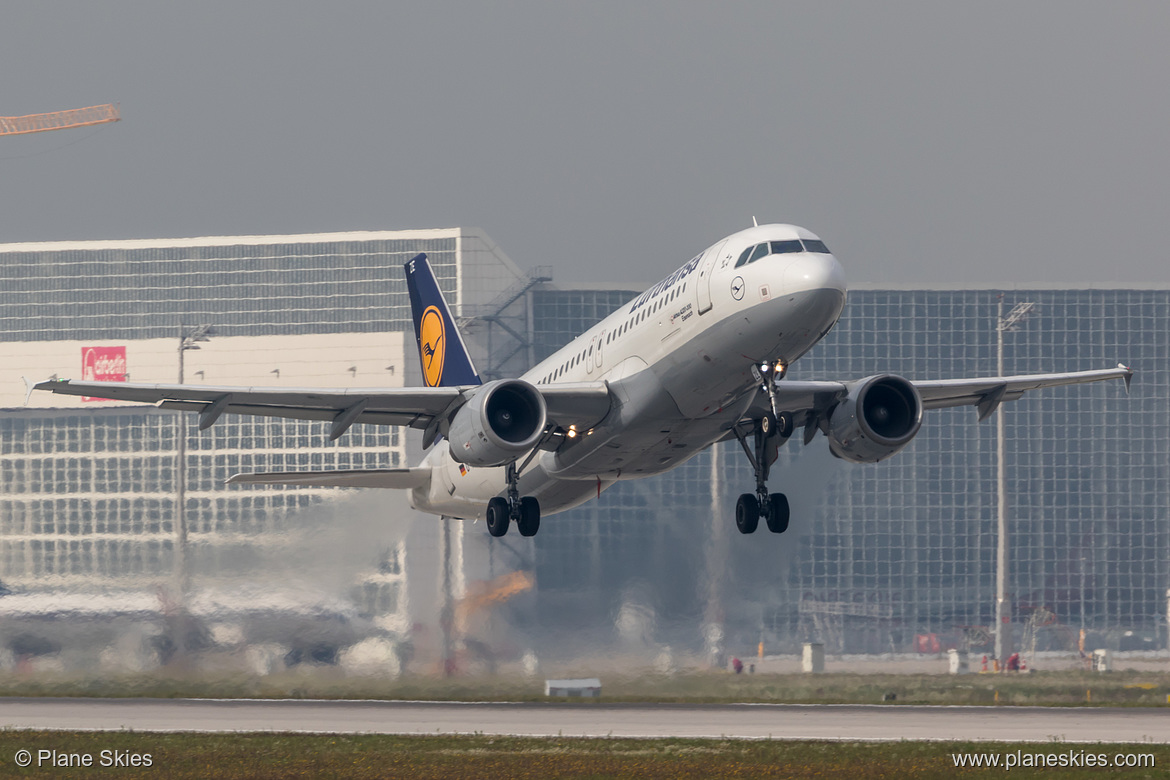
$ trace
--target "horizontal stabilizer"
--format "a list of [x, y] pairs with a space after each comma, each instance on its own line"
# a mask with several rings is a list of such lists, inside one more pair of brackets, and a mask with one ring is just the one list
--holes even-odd
[[363, 487], [401, 489], [409, 489], [426, 485], [430, 478], [431, 469], [424, 467], [413, 468], [292, 472], [282, 472], [235, 474], [227, 480], [229, 484], [250, 484], [283, 485], [302, 487]]

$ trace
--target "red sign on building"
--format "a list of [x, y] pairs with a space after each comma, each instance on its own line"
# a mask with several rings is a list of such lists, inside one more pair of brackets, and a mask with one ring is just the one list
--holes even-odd
[[[113, 347], [82, 347], [82, 375], [83, 381], [100, 381], [125, 382], [128, 375], [127, 371], [126, 346], [115, 346]], [[103, 398], [82, 396], [84, 402], [108, 400]]]

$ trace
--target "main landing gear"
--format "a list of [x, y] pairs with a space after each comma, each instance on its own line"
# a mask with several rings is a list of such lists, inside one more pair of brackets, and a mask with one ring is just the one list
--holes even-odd
[[495, 537], [503, 537], [507, 532], [511, 521], [515, 521], [520, 534], [525, 537], [532, 537], [538, 532], [540, 523], [540, 511], [539, 502], [533, 497], [520, 497], [518, 488], [519, 470], [514, 462], [506, 466], [507, 497], [495, 497], [489, 500], [486, 515], [486, 522], [489, 533]]
[[790, 513], [788, 498], [782, 493], [768, 493], [766, 484], [771, 464], [775, 459], [778, 448], [794, 431], [794, 422], [791, 415], [766, 413], [760, 420], [752, 433], [754, 446], [749, 447], [745, 437], [737, 428], [733, 430], [753, 468], [756, 480], [756, 491], [754, 495], [749, 493], [740, 495], [736, 507], [736, 526], [741, 533], [748, 534], [755, 532], [762, 514], [769, 530], [774, 533], [782, 533], [788, 528]]

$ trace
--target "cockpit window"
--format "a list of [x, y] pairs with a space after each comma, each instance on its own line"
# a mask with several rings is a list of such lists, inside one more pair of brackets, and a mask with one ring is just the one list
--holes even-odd
[[771, 254], [799, 253], [803, 251], [830, 254], [826, 245], [821, 240], [795, 240], [772, 241], [746, 248], [735, 263], [736, 268], [756, 261]]
[[799, 240], [787, 240], [785, 241], [770, 241], [771, 253], [776, 254], [792, 253], [804, 251]]

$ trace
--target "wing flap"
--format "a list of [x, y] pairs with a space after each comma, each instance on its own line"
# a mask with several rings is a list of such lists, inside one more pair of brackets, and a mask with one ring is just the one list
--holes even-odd
[[[294, 419], [334, 421], [342, 411], [335, 408], [322, 408], [231, 403], [223, 411], [227, 413]], [[429, 415], [373, 410], [367, 408], [357, 415], [354, 422], [387, 425], [422, 427], [431, 419]], [[212, 402], [163, 400], [156, 403], [157, 407], [170, 410], [204, 412], [212, 406]]]
[[230, 484], [265, 485], [282, 485], [298, 487], [356, 487], [406, 489], [425, 486], [430, 480], [430, 469], [422, 467], [413, 468], [293, 472], [275, 472], [235, 474], [226, 481]]

